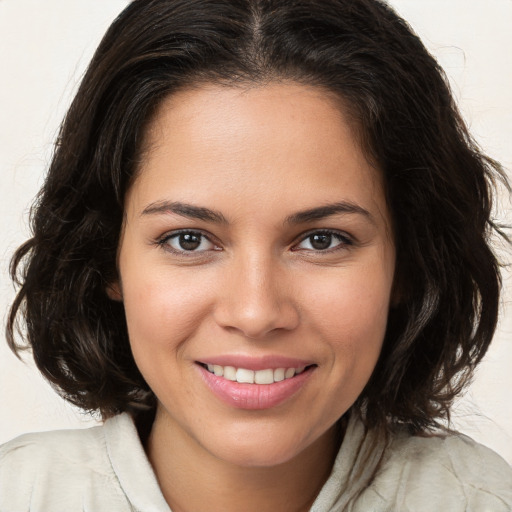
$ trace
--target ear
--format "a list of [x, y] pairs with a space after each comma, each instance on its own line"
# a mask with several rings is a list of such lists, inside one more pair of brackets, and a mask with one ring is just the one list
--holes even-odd
[[111, 300], [123, 302], [123, 296], [120, 283], [116, 279], [116, 281], [107, 285], [106, 290], [107, 295]]

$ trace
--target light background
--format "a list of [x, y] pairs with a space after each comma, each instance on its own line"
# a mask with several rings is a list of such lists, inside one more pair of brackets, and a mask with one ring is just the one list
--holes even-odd
[[[13, 251], [29, 234], [27, 226], [29, 206], [42, 182], [45, 170], [51, 158], [52, 146], [58, 127], [85, 68], [106, 28], [128, 2], [121, 0], [0, 0], [0, 235], [0, 309], [4, 322], [14, 291], [7, 274], [8, 261]], [[391, 0], [391, 4], [405, 17], [445, 68], [465, 118], [479, 143], [492, 156], [502, 162], [510, 174], [512, 160], [512, 0]], [[502, 317], [494, 342], [465, 397], [458, 402], [455, 411], [455, 427], [497, 451], [512, 465], [512, 274], [504, 273], [506, 290], [503, 300]], [[0, 443], [24, 432], [62, 428], [90, 426], [94, 422], [59, 399], [39, 375], [29, 360], [24, 364], [15, 358], [4, 343], [0, 343]], [[503, 197], [499, 212], [500, 219], [512, 223], [511, 203]], [[509, 250], [506, 260], [512, 261]]]

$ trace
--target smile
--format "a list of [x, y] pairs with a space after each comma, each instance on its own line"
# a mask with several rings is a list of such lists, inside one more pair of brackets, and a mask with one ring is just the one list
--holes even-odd
[[224, 366], [207, 364], [206, 368], [209, 372], [217, 376], [234, 382], [252, 384], [259, 384], [268, 385], [288, 379], [300, 374], [305, 370], [305, 367], [293, 368], [278, 368], [274, 369], [270, 368], [256, 371], [244, 368], [236, 368], [232, 366]]
[[304, 387], [314, 373], [317, 368], [316, 364], [295, 367], [289, 366], [281, 366], [276, 368], [260, 367], [254, 370], [230, 365], [209, 364], [197, 362], [196, 368], [200, 369], [200, 374], [210, 391], [226, 404], [237, 409], [243, 409], [256, 410], [267, 409], [277, 406], [290, 399]]

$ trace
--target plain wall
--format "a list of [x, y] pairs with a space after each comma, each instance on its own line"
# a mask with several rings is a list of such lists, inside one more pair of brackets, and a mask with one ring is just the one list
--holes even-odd
[[[88, 61], [106, 28], [128, 1], [121, 0], [0, 0], [0, 230], [2, 243], [0, 250], [0, 308], [4, 320], [14, 291], [7, 274], [8, 261], [14, 250], [29, 234], [27, 225], [29, 205], [41, 184], [52, 153], [52, 147], [59, 125]], [[408, 20], [445, 69], [464, 116], [477, 140], [490, 155], [502, 162], [509, 171], [512, 167], [512, 38], [512, 0], [391, 0], [391, 4]], [[501, 324], [493, 344], [465, 397], [458, 402], [455, 411], [455, 426], [472, 437], [496, 450], [512, 464], [512, 410], [510, 395], [512, 387], [512, 276], [506, 272]], [[0, 443], [27, 431], [89, 426], [95, 422], [61, 401], [39, 375], [28, 356], [25, 364], [16, 359], [4, 343], [0, 343]], [[498, 215], [512, 224], [512, 209], [503, 196]]]

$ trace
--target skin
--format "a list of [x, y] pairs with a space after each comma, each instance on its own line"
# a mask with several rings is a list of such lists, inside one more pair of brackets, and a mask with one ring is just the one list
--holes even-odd
[[[158, 398], [157, 414], [146, 449], [164, 494], [173, 511], [308, 510], [328, 476], [338, 447], [335, 434], [337, 420], [350, 408], [371, 376], [382, 346], [393, 283], [395, 256], [391, 227], [380, 174], [366, 159], [339, 102], [320, 89], [289, 82], [258, 87], [236, 88], [208, 85], [175, 93], [162, 104], [149, 128], [140, 173], [126, 196], [126, 215], [119, 252], [120, 281], [113, 287], [112, 296], [124, 302], [131, 345], [137, 365]], [[273, 355], [299, 358], [314, 363], [304, 386], [278, 406], [260, 410], [246, 410], [230, 406], [217, 398], [200, 377], [197, 361], [224, 354], [254, 357]], [[223, 219], [198, 219], [169, 207], [177, 202], [213, 210]], [[175, 230], [192, 230], [205, 236], [196, 249], [184, 251]], [[344, 211], [299, 217], [296, 213], [344, 202]], [[310, 234], [333, 230], [327, 249], [318, 250]]]

